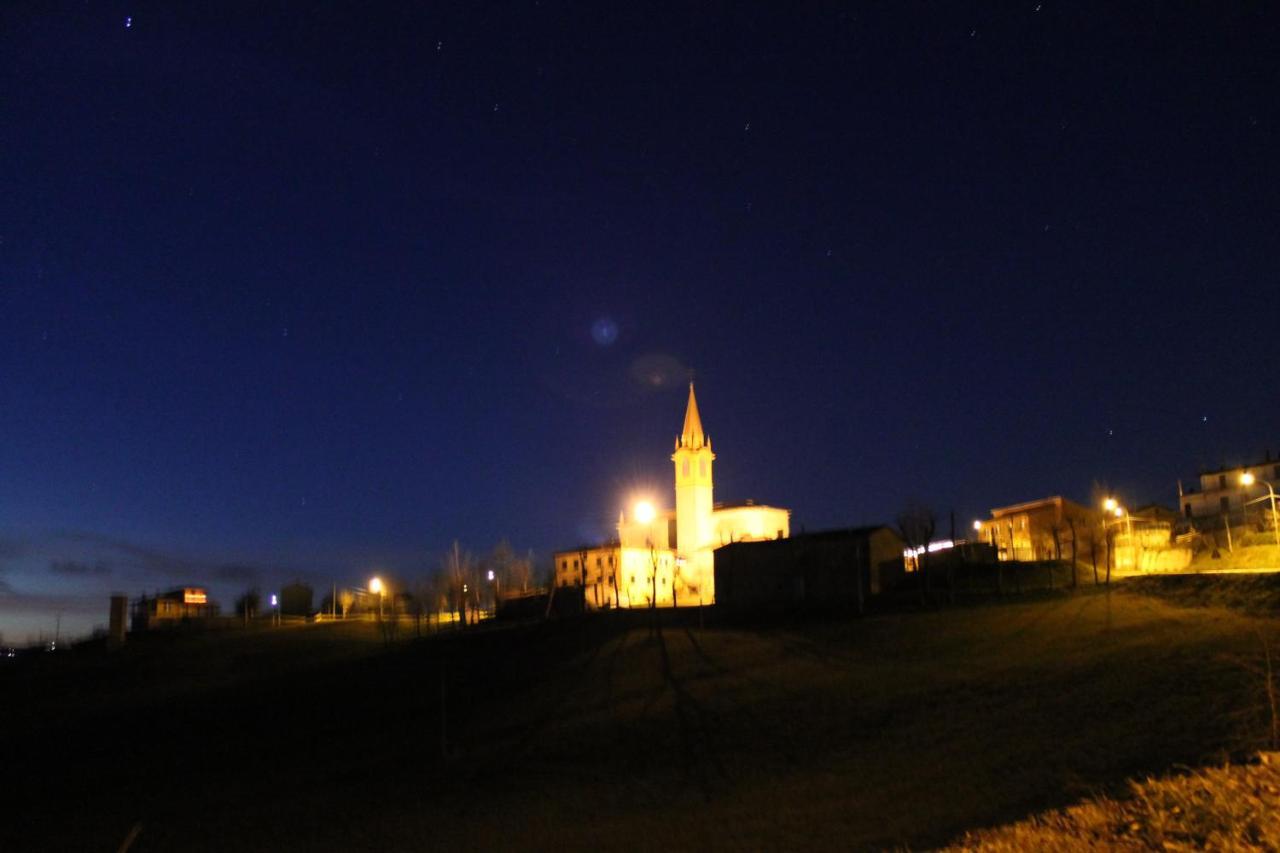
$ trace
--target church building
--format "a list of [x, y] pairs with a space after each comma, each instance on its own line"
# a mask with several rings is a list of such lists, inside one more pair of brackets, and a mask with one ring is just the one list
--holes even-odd
[[715, 602], [713, 550], [734, 542], [788, 538], [790, 510], [747, 502], [739, 504], [716, 504], [713, 499], [713, 466], [716, 459], [709, 437], [704, 432], [691, 382], [682, 430], [676, 439], [673, 454], [675, 495], [674, 508], [663, 509], [643, 500], [619, 514], [616, 541], [604, 546], [588, 546], [554, 553], [556, 586], [582, 588], [587, 609], [693, 606]]

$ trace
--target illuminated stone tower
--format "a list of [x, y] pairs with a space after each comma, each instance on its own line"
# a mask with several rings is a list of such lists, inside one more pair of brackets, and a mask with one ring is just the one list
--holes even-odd
[[704, 433], [698, 410], [692, 381], [682, 431], [676, 440], [672, 460], [675, 466], [676, 518], [676, 540], [674, 544], [679, 568], [679, 581], [675, 586], [679, 594], [702, 596], [707, 603], [713, 600], [713, 564], [712, 549], [715, 543], [715, 528], [713, 518], [713, 483], [712, 468], [715, 458], [710, 441]]

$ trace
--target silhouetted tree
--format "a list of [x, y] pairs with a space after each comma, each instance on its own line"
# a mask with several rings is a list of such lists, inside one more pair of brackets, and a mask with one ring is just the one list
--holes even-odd
[[313, 590], [311, 586], [300, 582], [295, 582], [282, 587], [279, 598], [281, 613], [288, 615], [296, 615], [307, 616], [311, 614], [313, 598]]
[[475, 584], [474, 571], [474, 561], [470, 553], [463, 552], [458, 541], [456, 539], [442, 561], [442, 572], [449, 595], [460, 623], [465, 626], [467, 622], [468, 608], [468, 599]]
[[237, 598], [235, 602], [235, 613], [246, 621], [257, 616], [260, 608], [261, 600], [261, 596], [260, 591], [256, 588], [251, 588]]
[[[1050, 534], [1054, 549], [1054, 562], [1061, 562], [1061, 545], [1062, 521], [1055, 517], [1051, 522], [1049, 526]], [[1052, 563], [1049, 568], [1049, 588], [1052, 590], [1055, 584], [1054, 577], [1055, 566]]]
[[1068, 515], [1066, 521], [1070, 534], [1071, 557], [1070, 561], [1071, 569], [1071, 585], [1073, 590], [1078, 588], [1077, 563], [1077, 524], [1076, 519], [1072, 516]]
[[899, 532], [908, 547], [919, 552], [917, 559], [918, 584], [921, 604], [925, 603], [928, 592], [929, 578], [928, 573], [927, 548], [936, 531], [936, 518], [932, 510], [914, 502], [909, 502], [896, 518]]
[[512, 560], [509, 570], [509, 576], [507, 582], [507, 588], [511, 591], [528, 592], [534, 581], [533, 575], [534, 557], [533, 551], [529, 550], [524, 557], [518, 557]]

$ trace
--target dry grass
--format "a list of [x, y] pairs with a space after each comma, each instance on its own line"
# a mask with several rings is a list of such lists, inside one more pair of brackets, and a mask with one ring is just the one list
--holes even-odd
[[1108, 849], [1123, 850], [1280, 850], [1280, 753], [1260, 753], [1255, 764], [1217, 768], [1131, 783], [1128, 797], [1117, 799], [1101, 797], [1004, 827], [968, 833], [951, 850], [998, 852], [1002, 851], [1050, 850], [1067, 851]]

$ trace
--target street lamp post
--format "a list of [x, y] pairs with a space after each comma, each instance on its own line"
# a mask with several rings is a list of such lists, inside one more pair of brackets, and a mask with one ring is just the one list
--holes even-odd
[[1273, 525], [1273, 532], [1275, 536], [1276, 545], [1280, 547], [1280, 524], [1277, 523], [1277, 518], [1276, 495], [1272, 484], [1268, 481], [1257, 478], [1250, 472], [1246, 472], [1241, 475], [1240, 481], [1243, 486], [1247, 487], [1252, 485], [1256, 482], [1261, 482], [1267, 486], [1268, 492], [1268, 499], [1270, 503]]
[[496, 616], [500, 595], [500, 578], [492, 568], [487, 571], [487, 579], [492, 585], [493, 609], [493, 615]]
[[[1131, 517], [1127, 509], [1123, 506], [1113, 497], [1109, 497], [1104, 500], [1103, 507], [1117, 519], [1123, 519], [1129, 548], [1133, 556], [1134, 569], [1138, 569], [1137, 548], [1133, 538]], [[1104, 517], [1104, 528], [1107, 523]]]

